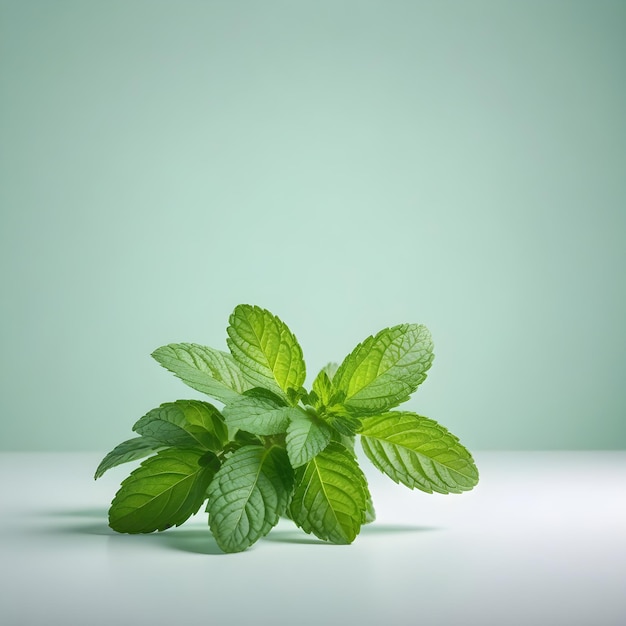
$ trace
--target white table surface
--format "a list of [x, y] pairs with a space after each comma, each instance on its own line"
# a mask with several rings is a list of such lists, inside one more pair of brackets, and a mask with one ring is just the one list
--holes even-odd
[[116, 468], [94, 483], [92, 476], [101, 453], [0, 453], [2, 496], [0, 500], [0, 622], [3, 626], [40, 625], [240, 625], [394, 625], [398, 624], [486, 626], [495, 625], [605, 626], [626, 624], [626, 452], [485, 452], [475, 454], [482, 481], [474, 491], [461, 495], [430, 495], [397, 486], [364, 462], [377, 511], [377, 522], [364, 528], [352, 546], [326, 545], [285, 521], [245, 553], [222, 555], [207, 530], [205, 514], [200, 514], [178, 529], [142, 536], [118, 535], [107, 527], [107, 509], [120, 481], [136, 463]]

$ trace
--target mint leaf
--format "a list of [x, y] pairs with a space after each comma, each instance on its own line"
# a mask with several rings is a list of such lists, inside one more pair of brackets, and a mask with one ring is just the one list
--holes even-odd
[[194, 450], [166, 449], [147, 459], [124, 480], [111, 505], [109, 512], [109, 523], [112, 529], [125, 533], [148, 533], [180, 525], [192, 515], [196, 513], [206, 498], [206, 491], [215, 473], [215, 464], [206, 462], [206, 453]]
[[319, 407], [329, 405], [332, 394], [332, 382], [326, 371], [323, 368], [318, 374], [312, 385], [312, 390], [317, 397], [317, 401], [316, 405]]
[[167, 345], [159, 348], [152, 353], [154, 359], [192, 388], [206, 394], [219, 401], [225, 403], [233, 400], [250, 387], [230, 354], [211, 348], [195, 344], [180, 343]]
[[460, 444], [458, 438], [433, 420], [410, 412], [389, 412], [384, 414], [363, 419], [360, 432], [362, 446], [367, 456], [377, 468], [398, 483], [430, 493], [458, 493], [472, 489], [478, 482], [478, 471], [468, 450]]
[[365, 518], [368, 507], [369, 494], [366, 480], [352, 453], [338, 443], [330, 443], [326, 448], [296, 472], [296, 484], [291, 503], [289, 513], [294, 522], [306, 532], [314, 534], [321, 539], [340, 544], [349, 544], [355, 539]]
[[253, 386], [264, 387], [286, 399], [289, 389], [299, 390], [304, 383], [306, 371], [301, 349], [295, 337], [282, 321], [268, 311], [255, 306], [238, 305], [230, 318], [230, 324], [227, 330], [229, 336], [227, 343], [245, 378]]
[[368, 497], [366, 505], [366, 508], [363, 519], [363, 524], [367, 524], [372, 523], [376, 520], [376, 514], [372, 498], [368, 492]]
[[349, 437], [353, 437], [361, 426], [361, 423], [359, 419], [350, 414], [346, 408], [340, 405], [335, 405], [330, 411], [326, 411], [323, 413], [323, 417], [332, 428], [342, 435]]
[[269, 532], [276, 524], [281, 514], [285, 511], [293, 482], [293, 475], [284, 449], [274, 446], [269, 449], [258, 446], [245, 446], [234, 452], [217, 473], [208, 490], [208, 510], [210, 528], [220, 548], [225, 552], [238, 552], [244, 550]]
[[335, 363], [329, 363], [321, 369], [313, 383], [312, 388], [313, 391], [317, 397], [321, 406], [326, 406], [330, 404], [333, 393], [332, 381], [339, 366]]
[[303, 386], [298, 389], [288, 388], [286, 394], [287, 400], [289, 404], [293, 406], [297, 406], [300, 400], [304, 400], [309, 396]]
[[135, 423], [133, 430], [143, 436], [159, 442], [162, 446], [183, 447], [201, 447], [216, 452], [220, 451], [228, 440], [228, 434], [226, 426], [220, 413], [215, 407], [208, 403], [195, 400], [178, 400], [172, 403], [166, 403], [157, 408], [152, 410]]
[[333, 362], [328, 362], [322, 369], [326, 374], [331, 381], [333, 380], [339, 366], [337, 363]]
[[286, 448], [292, 468], [296, 468], [307, 463], [320, 452], [324, 449], [331, 439], [331, 428], [323, 422], [303, 412], [291, 421], [287, 428], [286, 435]]
[[342, 404], [360, 414], [375, 414], [398, 405], [408, 399], [424, 379], [433, 359], [433, 343], [429, 332], [425, 326], [414, 324], [402, 324], [381, 331], [358, 345], [339, 367], [332, 381], [334, 390], [345, 394]]
[[[354, 454], [355, 444], [355, 435], [344, 435], [340, 433], [336, 430], [332, 430], [331, 440], [339, 443], [350, 451]], [[360, 428], [360, 421], [359, 426]]]
[[143, 458], [162, 447], [160, 443], [143, 437], [135, 437], [119, 444], [103, 458], [94, 475], [94, 479], [101, 477], [105, 472], [114, 467], [124, 463]]
[[290, 419], [296, 419], [302, 415], [306, 415], [302, 409], [294, 407], [285, 406], [268, 396], [262, 395], [243, 395], [237, 400], [225, 406], [223, 411], [226, 422], [231, 428], [236, 428], [257, 435], [272, 435], [286, 432]]

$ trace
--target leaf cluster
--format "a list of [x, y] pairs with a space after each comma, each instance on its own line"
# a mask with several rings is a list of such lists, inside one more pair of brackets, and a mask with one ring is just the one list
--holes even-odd
[[294, 335], [280, 318], [257, 306], [237, 305], [228, 322], [228, 352], [190, 343], [171, 344], [158, 348], [151, 356], [190, 387], [224, 404], [222, 410], [205, 401], [183, 400], [162, 404], [139, 419], [132, 428], [136, 436], [121, 443], [105, 456], [96, 471], [96, 479], [116, 465], [139, 459], [145, 460], [122, 483], [109, 509], [109, 524], [116, 532], [147, 533], [180, 525], [206, 505], [210, 530], [223, 552], [241, 552], [267, 534], [284, 515], [304, 531], [336, 544], [350, 544], [375, 514], [366, 478], [359, 466], [353, 447], [358, 436], [367, 459], [395, 482], [430, 493], [459, 493], [473, 488], [478, 483], [478, 472], [471, 455], [455, 436], [433, 420], [411, 412], [392, 410], [410, 397], [425, 378], [433, 360], [433, 343], [429, 332], [424, 325], [404, 324], [381, 330], [358, 345], [339, 366], [330, 363], [317, 374], [310, 390], [304, 388], [306, 369], [301, 347]]

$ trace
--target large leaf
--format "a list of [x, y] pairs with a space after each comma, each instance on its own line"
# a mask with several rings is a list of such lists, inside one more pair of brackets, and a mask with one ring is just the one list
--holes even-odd
[[393, 407], [407, 400], [425, 378], [433, 359], [433, 343], [428, 329], [424, 325], [410, 324], [404, 324], [382, 330], [359, 344], [340, 366], [332, 380], [333, 388], [341, 403], [360, 414], [376, 414]]
[[239, 365], [244, 376], [253, 386], [263, 387], [289, 400], [296, 397], [288, 393], [289, 388], [298, 391], [305, 380], [306, 371], [301, 348], [296, 339], [284, 322], [266, 310], [251, 305], [238, 305], [230, 317], [230, 324], [227, 330], [229, 337], [227, 341], [230, 351]]
[[281, 514], [285, 511], [293, 483], [293, 472], [290, 466], [284, 449], [276, 447], [245, 446], [234, 452], [217, 473], [208, 491], [209, 502], [207, 508], [211, 530], [220, 548], [226, 552], [238, 552], [244, 550], [269, 532], [276, 524]]
[[103, 458], [95, 473], [94, 478], [97, 479], [110, 469], [121, 464], [146, 457], [163, 446], [160, 443], [145, 437], [134, 437], [119, 444]]
[[359, 533], [361, 526], [366, 520], [370, 508], [368, 502], [370, 498], [365, 477], [359, 467], [353, 454], [338, 443], [331, 442], [326, 448], [296, 472], [296, 484], [289, 510], [292, 520], [307, 533], [313, 533], [319, 538], [339, 544], [350, 544]]
[[291, 465], [295, 468], [307, 463], [327, 446], [331, 438], [331, 429], [327, 424], [318, 419], [308, 415], [304, 411], [298, 416], [292, 420], [288, 426], [286, 434], [286, 447]]
[[220, 413], [215, 407], [208, 403], [195, 400], [178, 400], [171, 403], [166, 403], [157, 408], [152, 410], [135, 423], [133, 430], [143, 436], [159, 442], [164, 446], [181, 447], [201, 447], [217, 452], [221, 450], [228, 439], [228, 434], [226, 426]]
[[227, 424], [232, 428], [243, 430], [256, 435], [272, 435], [286, 432], [290, 420], [307, 414], [300, 408], [285, 406], [278, 397], [268, 393], [260, 395], [243, 395], [234, 402], [224, 406], [224, 416]]
[[430, 493], [458, 493], [472, 489], [477, 483], [479, 478], [478, 471], [468, 450], [460, 444], [458, 438], [433, 420], [410, 412], [389, 412], [384, 414], [363, 419], [360, 432], [362, 446], [366, 454], [375, 466], [398, 483]]
[[245, 379], [237, 365], [230, 354], [208, 347], [195, 344], [181, 343], [166, 345], [155, 350], [152, 355], [160, 364], [178, 377], [190, 387], [224, 403], [231, 401], [251, 386]]
[[164, 450], [147, 459], [124, 480], [111, 505], [109, 512], [109, 525], [118, 532], [131, 533], [148, 533], [180, 525], [197, 512], [206, 498], [206, 492], [217, 468], [217, 459], [213, 454], [189, 449], [184, 450], [171, 448]]

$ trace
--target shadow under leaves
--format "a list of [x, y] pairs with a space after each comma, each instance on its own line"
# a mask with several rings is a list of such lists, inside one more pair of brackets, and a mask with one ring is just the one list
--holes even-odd
[[361, 534], [394, 534], [399, 533], [422, 532], [439, 531], [444, 529], [438, 527], [418, 526], [413, 525], [391, 524], [382, 524], [374, 523], [366, 525], [361, 528]]
[[108, 509], [92, 507], [93, 508], [75, 509], [44, 510], [40, 512], [41, 517], [50, 517], [59, 518], [63, 517], [74, 518], [88, 518], [107, 519], [108, 515]]
[[168, 548], [197, 554], [212, 555], [224, 555], [224, 553], [218, 546], [207, 527], [206, 529], [182, 529], [170, 530], [157, 533], [152, 533], [150, 536], [163, 545]]
[[274, 528], [270, 533], [263, 538], [263, 541], [297, 544], [303, 544], [332, 545], [327, 542], [319, 539], [315, 536], [306, 534], [300, 530], [286, 530]]
[[[106, 522], [108, 514], [105, 509], [89, 508], [85, 509], [46, 511], [41, 517], [59, 518], [56, 523], [45, 528], [44, 533], [70, 535], [74, 534], [119, 537], [124, 536], [111, 529]], [[141, 537], [143, 541], [153, 542], [161, 547], [190, 553], [208, 555], [224, 555], [208, 529], [196, 528], [174, 528], [167, 531], [125, 536], [136, 538]], [[283, 528], [277, 527], [261, 539], [264, 541], [295, 544], [334, 546], [331, 542], [324, 541], [297, 528]], [[438, 527], [382, 523], [374, 523], [362, 526], [361, 535], [391, 535], [401, 533], [418, 533], [444, 530]], [[61, 524], [60, 518], [66, 518], [69, 523]], [[72, 518], [77, 521], [72, 523]]]

